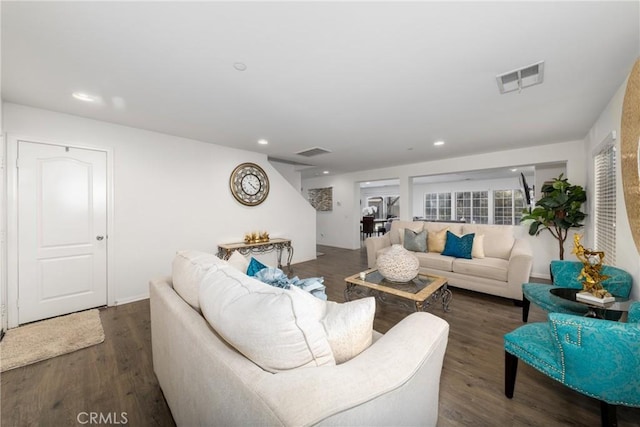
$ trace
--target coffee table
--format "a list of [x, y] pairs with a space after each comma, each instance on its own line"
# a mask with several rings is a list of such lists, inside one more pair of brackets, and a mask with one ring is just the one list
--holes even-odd
[[353, 296], [359, 297], [372, 296], [382, 303], [398, 305], [403, 308], [418, 311], [424, 311], [439, 299], [442, 303], [442, 307], [445, 312], [449, 311], [449, 304], [452, 298], [452, 292], [448, 288], [447, 278], [423, 274], [419, 274], [416, 278], [409, 282], [399, 283], [389, 281], [380, 274], [376, 268], [364, 272], [364, 280], [359, 273], [346, 278], [346, 288], [344, 292], [345, 300], [350, 301]]

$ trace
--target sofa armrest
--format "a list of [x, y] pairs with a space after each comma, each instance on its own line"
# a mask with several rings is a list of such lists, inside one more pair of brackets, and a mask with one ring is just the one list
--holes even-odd
[[368, 268], [375, 268], [376, 264], [377, 254], [380, 249], [391, 246], [390, 233], [387, 233], [382, 236], [376, 236], [370, 237], [365, 240], [365, 244], [367, 252], [367, 256]]
[[529, 241], [524, 239], [516, 239], [509, 258], [507, 279], [509, 288], [513, 290], [514, 294], [512, 297], [518, 300], [522, 300], [522, 284], [529, 282], [530, 275], [533, 263], [533, 253]]
[[361, 354], [345, 363], [335, 366], [299, 369], [278, 373], [255, 384], [256, 391], [267, 403], [285, 425], [308, 425], [312, 424], [331, 425], [435, 425], [437, 421], [439, 385], [443, 359], [448, 339], [449, 326], [446, 321], [427, 313], [414, 313], [405, 318]]

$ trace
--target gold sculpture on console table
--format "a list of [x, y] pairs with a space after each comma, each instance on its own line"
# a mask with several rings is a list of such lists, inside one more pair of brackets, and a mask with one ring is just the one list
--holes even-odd
[[611, 294], [602, 287], [602, 282], [610, 277], [601, 273], [602, 266], [605, 253], [601, 251], [594, 251], [589, 249], [585, 249], [580, 242], [582, 235], [576, 234], [574, 237], [574, 249], [572, 251], [583, 264], [583, 268], [578, 276], [578, 280], [582, 279], [583, 287], [583, 293], [588, 293], [601, 299], [611, 298]]
[[245, 234], [244, 241], [247, 244], [256, 243], [260, 243], [269, 242], [270, 238], [268, 232], [264, 231], [265, 232], [253, 232]]

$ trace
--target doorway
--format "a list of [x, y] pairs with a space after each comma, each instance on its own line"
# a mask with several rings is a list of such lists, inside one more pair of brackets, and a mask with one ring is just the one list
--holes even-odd
[[107, 305], [108, 226], [108, 202], [107, 151], [16, 139], [14, 147], [16, 162], [14, 188], [14, 228], [17, 232], [12, 246], [17, 252], [16, 284], [14, 288], [16, 303], [14, 316], [9, 316], [10, 327], [29, 322], [95, 307]]

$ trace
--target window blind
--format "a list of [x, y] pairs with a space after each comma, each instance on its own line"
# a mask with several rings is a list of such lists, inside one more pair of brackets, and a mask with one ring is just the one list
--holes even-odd
[[608, 143], [594, 158], [595, 194], [595, 250], [605, 252], [605, 257], [604, 261], [606, 264], [615, 265], [616, 257], [616, 151], [614, 143]]

